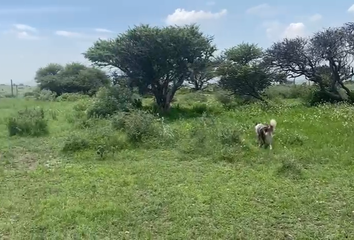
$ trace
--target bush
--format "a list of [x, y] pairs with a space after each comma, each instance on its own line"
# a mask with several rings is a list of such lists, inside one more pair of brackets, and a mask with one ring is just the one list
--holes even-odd
[[234, 96], [232, 95], [229, 94], [231, 93], [224, 91], [218, 91], [215, 93], [215, 97], [218, 102], [226, 109], [228, 109], [228, 110], [236, 107], [237, 103]]
[[125, 87], [119, 86], [114, 86], [112, 87], [105, 87], [100, 89], [97, 94], [96, 99], [92, 105], [88, 109], [87, 113], [89, 117], [106, 117], [114, 114], [118, 112], [126, 112], [135, 107], [138, 107], [142, 105], [141, 100], [134, 95], [131, 90]]
[[56, 97], [56, 93], [53, 92], [49, 90], [44, 90], [44, 89], [39, 91], [37, 90], [34, 91], [35, 97], [36, 100], [43, 101], [54, 101]]
[[136, 94], [132, 94], [132, 105], [134, 109], [142, 109], [143, 105], [142, 101], [142, 97], [140, 95]]
[[24, 97], [35, 97], [36, 95], [36, 93], [32, 91], [33, 92], [26, 92], [24, 93]]
[[72, 135], [74, 136], [70, 136], [65, 140], [64, 145], [62, 149], [63, 152], [75, 152], [87, 149], [90, 147], [89, 141], [86, 139], [78, 136]]
[[95, 149], [96, 151], [100, 148], [100, 153], [102, 153], [102, 150], [107, 153], [109, 151], [113, 153], [113, 152], [122, 150], [128, 148], [129, 146], [127, 139], [124, 135], [118, 132], [114, 131], [112, 131], [112, 128], [108, 125], [104, 124], [103, 126], [89, 129], [89, 134], [88, 138], [90, 141], [91, 148]]
[[196, 103], [194, 104], [193, 104], [192, 108], [192, 112], [199, 114], [203, 114], [203, 113], [208, 111], [208, 107], [207, 104], [203, 103]]
[[308, 94], [310, 93], [311, 89], [311, 87], [306, 85], [294, 85], [290, 87], [290, 89], [289, 98], [293, 99], [300, 98], [305, 99]]
[[121, 113], [113, 116], [112, 121], [112, 126], [116, 129], [124, 130], [127, 135], [129, 141], [133, 143], [142, 142], [146, 138], [153, 136], [156, 136], [159, 132], [157, 125], [157, 121], [153, 115], [139, 110], [140, 111], [133, 111], [125, 114]]
[[306, 98], [305, 99], [306, 103], [310, 106], [314, 106], [325, 103], [335, 103], [342, 102], [343, 100], [332, 95], [327, 92], [325, 92], [315, 88], [313, 88], [308, 94]]
[[118, 130], [124, 130], [125, 126], [126, 116], [128, 114], [124, 113], [118, 113], [114, 115], [113, 115], [111, 119], [111, 124], [113, 129]]
[[97, 127], [97, 124], [95, 127], [88, 129], [84, 134], [80, 135], [72, 135], [68, 136], [64, 142], [63, 146], [61, 150], [64, 153], [71, 153], [88, 150], [93, 150], [102, 157], [103, 155], [107, 155], [107, 153], [115, 154], [115, 152], [128, 148], [129, 146], [125, 138], [118, 134], [114, 131], [108, 126], [101, 126]]
[[44, 115], [44, 110], [41, 108], [34, 109], [27, 109], [19, 111], [16, 116], [9, 118], [7, 124], [9, 136], [19, 135], [17, 136], [32, 136], [36, 137], [41, 136], [48, 134], [48, 125]]
[[186, 131], [182, 133], [181, 142], [179, 142], [176, 148], [186, 155], [188, 158], [196, 155], [216, 159], [230, 161], [234, 161], [238, 158], [242, 158], [242, 156], [249, 153], [249, 149], [244, 141], [242, 136], [244, 133], [243, 126], [236, 126], [218, 122], [216, 118], [205, 115], [188, 124], [185, 129]]
[[220, 129], [218, 133], [219, 138], [222, 144], [222, 145], [226, 145], [230, 146], [237, 145], [242, 143], [241, 136], [240, 132], [233, 128], [229, 128], [225, 127], [221, 129]]
[[4, 97], [7, 98], [14, 98], [15, 96], [16, 95], [9, 94], [5, 94]]
[[296, 99], [298, 98], [305, 99], [309, 93], [311, 89], [312, 88], [306, 85], [290, 85], [292, 86], [284, 85], [275, 85], [277, 86], [273, 86], [269, 87], [266, 91], [266, 94], [269, 99], [275, 99], [279, 98], [288, 99]]
[[58, 101], [66, 101], [73, 102], [77, 101], [81, 99], [86, 99], [90, 97], [87, 95], [82, 94], [78, 93], [65, 93], [55, 99]]

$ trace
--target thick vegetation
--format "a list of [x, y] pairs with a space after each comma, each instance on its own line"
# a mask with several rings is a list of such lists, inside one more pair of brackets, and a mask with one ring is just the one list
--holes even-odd
[[[324, 30], [307, 39], [286, 39], [264, 50], [255, 44], [243, 43], [224, 51], [220, 56], [216, 56], [212, 38], [203, 34], [196, 25], [158, 28], [145, 25], [137, 26], [111, 40], [98, 40], [84, 55], [98, 67], [114, 67], [112, 75], [108, 76], [98, 68], [89, 68], [77, 63], [69, 64], [64, 67], [52, 64], [37, 71], [36, 78], [39, 88], [21, 98], [2, 98], [0, 104], [0, 239], [7, 239], [277, 239], [346, 239], [354, 235], [353, 226], [353, 132], [354, 108], [352, 104], [349, 62], [351, 55], [351, 23], [343, 27]], [[272, 117], [278, 121], [273, 151], [258, 148], [254, 131], [255, 122], [268, 122]], [[290, 85], [287, 76], [302, 75], [313, 84]], [[346, 41], [345, 48], [340, 46], [337, 41]]]
[[110, 80], [106, 74], [102, 71], [100, 69], [87, 67], [79, 63], [72, 63], [68, 64], [64, 67], [58, 64], [51, 63], [45, 67], [39, 69], [36, 73], [35, 79], [40, 89], [44, 89], [49, 90], [53, 92], [59, 96], [65, 93], [80, 93], [92, 95], [97, 92], [100, 87], [109, 85]]

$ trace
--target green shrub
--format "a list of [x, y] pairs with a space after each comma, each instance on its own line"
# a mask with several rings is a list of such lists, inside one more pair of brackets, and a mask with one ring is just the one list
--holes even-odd
[[66, 101], [73, 102], [77, 101], [81, 99], [88, 99], [89, 97], [90, 96], [78, 93], [65, 93], [56, 98], [57, 101]]
[[120, 113], [118, 113], [112, 116], [111, 121], [112, 128], [116, 130], [124, 130], [125, 126], [126, 116], [127, 114], [122, 112]]
[[91, 148], [97, 151], [101, 154], [110, 152], [114, 154], [114, 152], [129, 148], [129, 145], [125, 136], [125, 135], [115, 131], [112, 131], [112, 129], [109, 125], [105, 125], [105, 126], [93, 128], [90, 129], [88, 138], [90, 141]]
[[225, 127], [218, 131], [218, 136], [222, 144], [223, 145], [227, 145], [231, 146], [236, 144], [241, 144], [241, 134], [235, 129]]
[[237, 105], [237, 101], [236, 103], [235, 97], [228, 92], [224, 91], [218, 91], [215, 93], [215, 97], [216, 99], [224, 108], [229, 110], [235, 108]]
[[279, 98], [288, 99], [298, 99], [298, 98], [302, 99], [306, 98], [309, 93], [311, 89], [311, 87], [304, 84], [302, 85], [277, 85], [269, 87], [266, 91], [266, 96], [270, 99], [275, 99]]
[[135, 143], [142, 142], [146, 138], [158, 135], [159, 131], [155, 117], [151, 114], [143, 111], [137, 110], [139, 111], [134, 111], [124, 114], [115, 115], [112, 120], [112, 125], [117, 129], [122, 129], [127, 135], [129, 142]]
[[65, 141], [63, 146], [62, 151], [66, 153], [69, 152], [75, 152], [87, 149], [90, 147], [90, 144], [88, 140], [79, 136], [74, 135], [70, 135]]
[[118, 86], [111, 87], [105, 87], [100, 89], [97, 94], [96, 98], [94, 102], [88, 109], [87, 113], [89, 117], [106, 117], [114, 114], [118, 112], [126, 112], [135, 107], [143, 106], [140, 98], [140, 102], [137, 96], [131, 92], [131, 90], [126, 87]]
[[136, 94], [132, 94], [131, 101], [132, 99], [132, 107], [135, 109], [142, 109], [143, 105], [142, 98], [140, 95]]
[[198, 114], [201, 114], [208, 111], [208, 107], [207, 104], [203, 103], [195, 103], [194, 105], [193, 103], [192, 110], [192, 111]]
[[93, 104], [93, 100], [91, 99], [80, 99], [73, 107], [74, 111], [83, 112], [87, 111], [89, 107]]
[[7, 124], [9, 136], [19, 135], [17, 136], [32, 136], [36, 137], [41, 136], [48, 134], [48, 124], [45, 118], [44, 114], [44, 110], [41, 108], [37, 108], [35, 109], [27, 109], [19, 111], [16, 116], [9, 118]]
[[15, 96], [16, 95], [9, 94], [5, 94], [4, 97], [7, 98], [14, 98]]
[[98, 119], [94, 118], [88, 118], [87, 111], [87, 109], [91, 106], [93, 102], [91, 98], [87, 98], [89, 99], [82, 99], [78, 100], [76, 104], [73, 107], [73, 111], [66, 113], [66, 119], [69, 123], [73, 124], [76, 128], [80, 129], [84, 129], [94, 127], [96, 124]]
[[293, 99], [300, 98], [304, 99], [310, 93], [311, 89], [311, 87], [306, 85], [294, 85], [290, 87], [289, 97], [287, 98]]
[[43, 101], [54, 101], [56, 97], [56, 93], [52, 92], [53, 91], [42, 89], [44, 90], [40, 90], [36, 89], [38, 90], [34, 90], [35, 98], [36, 100]]
[[102, 157], [103, 154], [112, 153], [125, 149], [129, 146], [125, 138], [118, 134], [114, 131], [108, 126], [98, 126], [96, 125], [89, 129], [82, 135], [72, 135], [68, 136], [64, 142], [62, 149], [62, 152], [67, 153], [71, 153], [88, 150], [93, 150]]
[[343, 100], [335, 96], [334, 96], [327, 92], [322, 91], [316, 88], [313, 88], [308, 94], [306, 98], [305, 99], [306, 104], [307, 104], [310, 106], [314, 106], [325, 103], [335, 103], [342, 102]]
[[24, 97], [35, 97], [36, 95], [36, 93], [32, 91], [30, 92], [26, 92], [24, 93]]

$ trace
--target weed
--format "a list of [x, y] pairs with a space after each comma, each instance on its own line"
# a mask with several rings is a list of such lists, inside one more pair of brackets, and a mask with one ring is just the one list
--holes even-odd
[[16, 115], [8, 119], [7, 124], [9, 136], [15, 136], [13, 135], [24, 136], [31, 136], [35, 137], [42, 136], [48, 134], [48, 124], [45, 118], [44, 114], [44, 110], [41, 108], [35, 108], [33, 109], [27, 109], [18, 111]]
[[124, 129], [127, 135], [129, 141], [133, 143], [137, 143], [141, 142], [145, 139], [143, 138], [147, 138], [158, 135], [159, 130], [156, 123], [157, 123], [156, 118], [151, 114], [141, 111], [133, 111], [125, 116], [124, 127]]
[[65, 140], [62, 150], [64, 152], [75, 152], [84, 150], [89, 148], [90, 146], [90, 145], [89, 141], [85, 138], [80, 137], [82, 136], [72, 135]]

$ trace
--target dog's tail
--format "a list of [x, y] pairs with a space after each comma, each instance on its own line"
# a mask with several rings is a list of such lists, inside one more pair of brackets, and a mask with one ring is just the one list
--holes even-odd
[[274, 128], [276, 127], [277, 123], [275, 119], [271, 119], [270, 121], [270, 125]]

